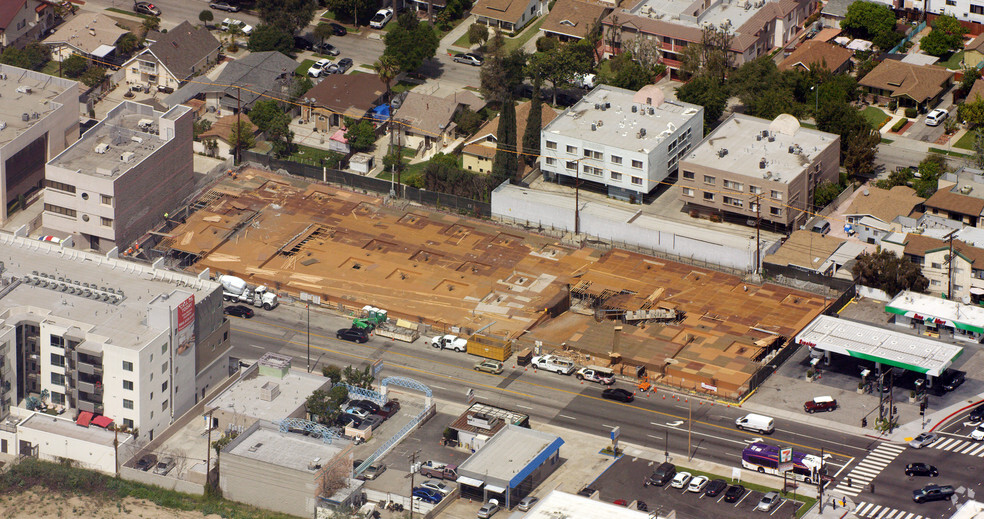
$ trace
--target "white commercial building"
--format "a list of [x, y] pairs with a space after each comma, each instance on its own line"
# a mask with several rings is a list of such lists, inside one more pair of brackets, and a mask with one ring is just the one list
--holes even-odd
[[667, 99], [658, 87], [649, 85], [636, 92], [601, 84], [545, 126], [541, 133], [541, 169], [548, 180], [581, 183], [590, 183], [606, 187], [608, 196], [641, 204], [644, 197], [677, 170], [678, 162], [703, 136], [703, 107]]
[[522, 518], [527, 519], [554, 519], [562, 517], [568, 519], [649, 519], [655, 516], [650, 513], [631, 509], [611, 503], [571, 494], [557, 490], [553, 490], [533, 506]]
[[14, 408], [12, 412], [0, 426], [0, 461], [12, 461], [21, 455], [57, 462], [63, 459], [73, 460], [80, 467], [116, 476], [117, 463], [122, 462], [117, 456], [117, 448], [127, 448], [134, 438], [128, 434], [117, 433], [96, 425], [81, 427], [74, 421], [68, 418]]
[[208, 389], [229, 376], [229, 323], [224, 319], [221, 284], [207, 280], [207, 272], [198, 277], [88, 253], [7, 234], [0, 234], [0, 270], [0, 421], [8, 414], [10, 405], [27, 406], [39, 398], [48, 400], [48, 405], [85, 425], [110, 421], [151, 438], [199, 401]]

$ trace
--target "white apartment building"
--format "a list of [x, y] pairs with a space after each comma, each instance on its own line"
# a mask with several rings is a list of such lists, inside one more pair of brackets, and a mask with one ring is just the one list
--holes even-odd
[[590, 183], [605, 188], [610, 197], [637, 203], [668, 177], [677, 171], [678, 160], [703, 138], [703, 107], [665, 99], [663, 92], [654, 85], [649, 85], [636, 92], [601, 84], [555, 118], [541, 132], [541, 169], [548, 180], [566, 183]]
[[229, 325], [223, 314], [221, 285], [207, 279], [207, 272], [197, 277], [6, 234], [0, 234], [0, 262], [2, 270], [0, 290], [0, 423], [9, 412], [9, 406], [24, 406], [27, 397], [47, 394], [50, 406], [63, 406], [71, 419], [85, 412], [102, 415], [151, 439], [197, 402], [209, 388], [229, 376]]
[[116, 246], [122, 251], [160, 222], [164, 214], [176, 208], [191, 194], [194, 187], [193, 168], [193, 114], [190, 108], [179, 104], [163, 114], [144, 104], [124, 101], [110, 111], [105, 118], [86, 132], [79, 141], [48, 162], [45, 172], [45, 184], [43, 222], [45, 228], [72, 236], [78, 247], [107, 252]]
[[890, 4], [897, 8], [920, 11], [930, 14], [940, 15], [944, 14], [952, 16], [961, 21], [976, 23], [984, 23], [984, 1], [980, 0], [897, 0], [894, 2], [881, 2]]

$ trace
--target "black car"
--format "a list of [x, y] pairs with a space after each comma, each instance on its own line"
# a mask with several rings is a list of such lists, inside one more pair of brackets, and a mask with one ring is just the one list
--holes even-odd
[[233, 306], [228, 306], [224, 308], [224, 314], [244, 318], [252, 318], [254, 315], [254, 310], [246, 306], [240, 305], [235, 305]]
[[970, 412], [968, 416], [968, 420], [973, 423], [984, 421], [984, 405], [979, 405]]
[[134, 2], [134, 12], [141, 14], [149, 15], [154, 16], [161, 16], [161, 10], [153, 4], [145, 1], [139, 2]]
[[609, 399], [625, 402], [632, 402], [634, 399], [634, 393], [633, 393], [621, 388], [607, 388], [602, 393], [602, 398]]
[[725, 493], [724, 501], [729, 503], [738, 501], [745, 493], [745, 488], [741, 485], [731, 485]]
[[663, 486], [670, 481], [671, 481], [676, 474], [676, 470], [675, 465], [667, 462], [664, 462], [657, 467], [654, 471], [644, 482], [644, 487], [653, 486]]
[[346, 406], [353, 406], [358, 407], [367, 411], [371, 414], [377, 414], [380, 410], [380, 406], [368, 400], [351, 400]]
[[948, 392], [954, 391], [958, 387], [965, 381], [965, 372], [957, 370], [946, 370], [940, 378], [941, 385], [944, 390]]
[[708, 483], [705, 489], [704, 494], [709, 497], [716, 497], [727, 489], [728, 489], [728, 483], [723, 479], [714, 479]]
[[147, 471], [152, 467], [156, 465], [157, 461], [157, 456], [153, 454], [147, 454], [142, 457], [136, 462], [135, 466], [136, 470]]
[[341, 58], [337, 63], [337, 74], [343, 74], [351, 68], [354, 64], [352, 58]]
[[359, 428], [362, 423], [362, 419], [354, 415], [345, 412], [339, 414], [335, 421], [335, 425], [341, 427], [345, 427], [351, 425], [352, 427]]
[[577, 493], [580, 496], [587, 497], [591, 498], [597, 490], [593, 488], [589, 487], [585, 487]]
[[331, 28], [333, 35], [338, 36], [345, 36], [347, 33], [347, 29], [343, 26], [334, 22], [328, 23]]
[[212, 9], [224, 11], [229, 12], [239, 12], [240, 8], [236, 5], [232, 5], [226, 2], [211, 2], [208, 6]]
[[314, 44], [310, 41], [304, 38], [299, 36], [294, 36], [294, 47], [301, 50], [305, 50], [310, 51], [314, 49]]
[[908, 464], [905, 469], [905, 474], [908, 476], [924, 476], [935, 477], [939, 475], [938, 469], [934, 466], [924, 463], [919, 462]]
[[363, 330], [354, 328], [348, 328], [346, 329], [339, 329], [336, 333], [336, 338], [338, 339], [360, 343], [366, 343], [369, 339], [368, 333]]
[[955, 491], [954, 487], [950, 485], [938, 485], [932, 484], [913, 491], [913, 500], [917, 503], [921, 503], [930, 501], [949, 500], [954, 495]]

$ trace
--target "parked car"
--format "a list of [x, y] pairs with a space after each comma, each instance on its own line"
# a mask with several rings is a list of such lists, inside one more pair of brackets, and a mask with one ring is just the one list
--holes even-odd
[[332, 61], [326, 58], [324, 59], [320, 59], [310, 66], [307, 73], [309, 77], [313, 77], [317, 78], [326, 73], [326, 68], [332, 65]]
[[756, 506], [755, 510], [758, 511], [768, 512], [772, 510], [781, 500], [779, 494], [776, 492], [769, 492], [764, 495]]
[[343, 411], [346, 413], [357, 417], [361, 420], [363, 420], [371, 414], [368, 410], [362, 408], [357, 406], [349, 406]]
[[829, 396], [820, 396], [822, 397], [817, 397], [812, 400], [808, 401], [804, 404], [804, 409], [806, 412], [811, 414], [820, 411], [826, 411], [828, 412], [833, 411], [837, 408], [837, 404], [836, 400]]
[[384, 419], [392, 416], [398, 412], [400, 408], [400, 402], [394, 399], [388, 401], [375, 412], [375, 414], [382, 416]]
[[539, 501], [539, 498], [532, 496], [527, 496], [520, 501], [517, 507], [519, 511], [529, 511], [535, 504], [535, 503]]
[[478, 510], [477, 515], [477, 519], [488, 519], [500, 510], [500, 506], [498, 500], [494, 499], [491, 499], [486, 503]]
[[935, 109], [927, 115], [925, 122], [929, 126], [937, 126], [944, 120], [949, 116], [947, 110], [941, 109]]
[[598, 490], [591, 487], [585, 487], [578, 491], [577, 495], [591, 498], [589, 497], [593, 496], [597, 491]]
[[375, 479], [381, 475], [386, 469], [386, 465], [376, 462], [367, 467], [365, 471], [361, 475], [364, 479], [369, 480]]
[[709, 497], [716, 497], [727, 489], [728, 489], [728, 483], [723, 479], [715, 479], [707, 483], [705, 491], [705, 495]]
[[614, 501], [613, 500], [613, 504], [618, 505], [616, 506], [628, 507], [629, 502], [624, 499], [618, 499]]
[[360, 399], [348, 401], [348, 406], [355, 406], [361, 408], [365, 410], [371, 414], [377, 414], [380, 410], [380, 406], [373, 402], [368, 400]]
[[925, 432], [918, 435], [909, 442], [909, 446], [916, 449], [922, 448], [927, 446], [933, 443], [938, 439], [938, 434], [929, 432]]
[[954, 495], [955, 491], [954, 487], [951, 485], [938, 485], [932, 484], [913, 491], [913, 500], [917, 503], [922, 503], [930, 501], [945, 500], [949, 500]]
[[254, 310], [246, 306], [240, 305], [234, 305], [232, 306], [228, 306], [224, 308], [224, 314], [244, 318], [252, 318], [254, 315]]
[[984, 403], [971, 410], [968, 416], [968, 420], [972, 423], [979, 423], [984, 421]]
[[938, 469], [934, 466], [920, 462], [908, 464], [905, 469], [905, 474], [908, 476], [926, 476], [935, 477], [939, 475]]
[[485, 360], [478, 363], [474, 365], [474, 370], [481, 371], [493, 374], [501, 374], [503, 371], [503, 366], [502, 362], [497, 361], [493, 360]]
[[417, 497], [425, 501], [430, 503], [435, 504], [439, 503], [443, 498], [443, 494], [434, 490], [419, 487], [414, 489], [412, 493], [413, 497]]
[[329, 25], [331, 29], [334, 36], [345, 36], [347, 33], [347, 29], [343, 26], [332, 21]]
[[456, 470], [458, 465], [440, 463], [432, 460], [429, 460], [421, 464], [418, 471], [423, 476], [447, 480], [456, 480], [458, 476]]
[[153, 454], [147, 454], [143, 456], [136, 462], [135, 467], [137, 470], [146, 471], [155, 466], [157, 460], [157, 456]]
[[301, 50], [306, 50], [310, 51], [314, 49], [314, 44], [310, 41], [300, 36], [294, 36], [294, 47]]
[[745, 493], [745, 488], [741, 485], [731, 485], [725, 493], [724, 501], [729, 503], [738, 501]]
[[350, 58], [343, 58], [338, 61], [337, 65], [337, 69], [338, 69], [336, 73], [340, 74], [344, 74], [346, 72], [351, 69], [354, 64], [353, 60]]
[[134, 3], [134, 12], [141, 14], [149, 15], [154, 16], [161, 16], [162, 13], [160, 9], [152, 3], [144, 1], [139, 1]]
[[625, 402], [632, 402], [634, 399], [634, 393], [633, 393], [621, 388], [608, 388], [602, 391], [602, 398], [609, 399]]
[[175, 465], [175, 460], [171, 457], [165, 457], [159, 461], [154, 469], [154, 474], [161, 475], [166, 475], [172, 470]]
[[467, 64], [475, 66], [481, 66], [484, 61], [482, 57], [477, 54], [473, 53], [457, 53], [453, 58], [454, 62]]
[[342, 340], [360, 343], [365, 343], [369, 341], [368, 333], [361, 329], [349, 328], [344, 329], [340, 329], [336, 331], [336, 338]]
[[436, 480], [427, 480], [420, 484], [419, 488], [423, 488], [438, 492], [442, 495], [445, 496], [452, 492], [453, 489], [444, 483], [440, 481]]
[[965, 381], [965, 372], [957, 370], [947, 369], [940, 378], [941, 386], [945, 392], [949, 392], [953, 391]]
[[382, 8], [377, 11], [370, 21], [370, 27], [376, 29], [381, 29], [393, 18], [394, 12], [392, 8]]
[[240, 8], [239, 6], [233, 5], [226, 2], [212, 2], [208, 5], [211, 9], [224, 11], [229, 12], [239, 12]]
[[700, 474], [699, 476], [693, 477], [689, 483], [687, 490], [690, 492], [698, 493], [702, 493], [707, 485], [709, 480], [709, 478]]
[[234, 27], [238, 27], [240, 31], [245, 35], [250, 35], [253, 30], [253, 27], [240, 20], [236, 19], [229, 18], [225, 18], [220, 24], [220, 28], [224, 31], [230, 31], [230, 29]]
[[371, 414], [362, 419], [362, 423], [361, 426], [364, 427], [369, 426], [370, 430], [374, 430], [382, 424], [384, 420], [380, 415]]
[[314, 52], [324, 55], [336, 56], [340, 54], [340, 52], [334, 45], [325, 42], [314, 45]]
[[351, 426], [357, 428], [361, 426], [362, 422], [362, 418], [348, 413], [343, 412], [339, 414], [335, 421], [335, 425], [341, 427]]
[[676, 488], [685, 488], [689, 482], [692, 476], [690, 472], [678, 472], [671, 482], [671, 487]]
[[676, 474], [676, 469], [674, 465], [665, 461], [657, 467], [654, 471], [644, 482], [644, 487], [647, 487], [651, 485], [658, 486], [663, 486], [673, 478]]

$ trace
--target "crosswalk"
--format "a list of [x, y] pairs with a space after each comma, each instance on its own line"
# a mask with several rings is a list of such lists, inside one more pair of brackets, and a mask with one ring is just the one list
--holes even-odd
[[859, 502], [854, 510], [854, 514], [860, 517], [868, 519], [924, 519], [923, 516], [914, 513], [865, 502]]
[[833, 490], [833, 495], [841, 495], [852, 498], [858, 495], [880, 472], [906, 449], [906, 445], [899, 445], [887, 443], [881, 443], [853, 468], [847, 476], [840, 478], [838, 484]]
[[928, 447], [937, 449], [971, 456], [984, 457], [984, 442], [962, 440], [958, 438], [942, 437]]

